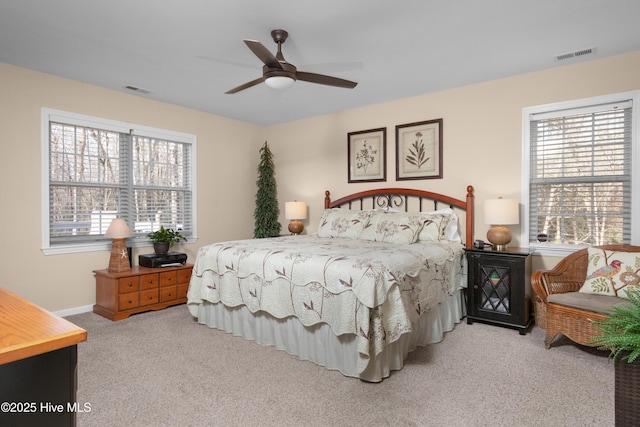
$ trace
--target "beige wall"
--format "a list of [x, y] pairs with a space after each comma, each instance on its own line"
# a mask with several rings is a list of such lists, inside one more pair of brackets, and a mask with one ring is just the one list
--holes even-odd
[[[92, 270], [106, 267], [109, 255], [107, 251], [79, 254], [44, 256], [40, 249], [40, 108], [47, 107], [195, 134], [198, 139], [198, 196], [199, 242], [181, 247], [193, 261], [198, 247], [210, 242], [252, 236], [256, 172], [259, 146], [267, 139], [274, 154], [281, 211], [284, 201], [297, 199], [308, 202], [310, 215], [305, 225], [308, 232], [316, 231], [325, 190], [330, 190], [335, 197], [380, 186], [376, 183], [347, 184], [347, 132], [387, 126], [387, 182], [382, 185], [427, 189], [463, 198], [467, 184], [475, 187], [477, 212], [475, 238], [484, 238], [487, 228], [483, 223], [481, 207], [484, 200], [498, 196], [519, 198], [521, 186], [521, 112], [524, 107], [640, 89], [640, 51], [630, 54], [528, 74], [270, 127], [264, 128], [81, 83], [6, 65], [0, 63], [0, 130], [0, 192], [4, 209], [0, 213], [4, 242], [0, 247], [0, 285], [53, 311], [89, 305], [96, 301]], [[444, 118], [444, 179], [395, 182], [395, 125], [436, 118]], [[553, 266], [558, 259], [535, 257], [534, 268]], [[288, 225], [282, 217], [283, 230]]]
[[[199, 241], [195, 244], [181, 245], [180, 250], [188, 253], [190, 263], [194, 261], [197, 248], [205, 242], [252, 236], [256, 173], [259, 146], [264, 142], [265, 130], [261, 127], [86, 84], [0, 63], [0, 173], [0, 193], [3, 207], [0, 211], [3, 243], [0, 247], [0, 286], [20, 295], [47, 309], [57, 311], [95, 304], [95, 283], [92, 271], [108, 267], [109, 251], [45, 256], [41, 250], [41, 137], [40, 133], [41, 107], [46, 107], [197, 135], [197, 204]], [[133, 259], [137, 261], [137, 254], [153, 252], [149, 247], [136, 250]]]
[[[347, 132], [383, 127], [387, 128], [387, 186], [397, 186], [425, 189], [464, 198], [467, 184], [474, 185], [476, 198], [475, 238], [484, 239], [488, 228], [483, 222], [482, 207], [484, 200], [501, 196], [520, 199], [521, 190], [521, 151], [522, 137], [521, 114], [524, 107], [640, 89], [640, 51], [631, 54], [512, 77], [343, 112], [268, 128], [267, 135], [275, 155], [278, 174], [279, 195], [281, 200], [304, 200], [309, 204], [310, 218], [304, 223], [309, 232], [315, 231], [322, 207], [324, 190], [329, 190], [338, 197], [361, 190], [378, 187], [380, 183], [347, 184]], [[444, 119], [443, 149], [444, 155], [443, 180], [395, 181], [395, 125], [438, 118]], [[557, 258], [534, 257], [534, 268], [550, 268], [557, 262]], [[514, 245], [519, 243], [520, 227], [513, 227]]]

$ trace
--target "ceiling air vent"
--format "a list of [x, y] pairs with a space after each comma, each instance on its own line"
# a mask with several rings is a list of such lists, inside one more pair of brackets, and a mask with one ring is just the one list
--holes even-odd
[[127, 85], [129, 86], [125, 86], [125, 89], [140, 93], [144, 94], [148, 94], [152, 92], [149, 90], [133, 86]]
[[592, 54], [596, 52], [596, 48], [595, 47], [591, 47], [589, 48], [583, 49], [572, 52], [562, 54], [554, 56], [555, 61], [560, 61], [568, 59], [582, 56]]

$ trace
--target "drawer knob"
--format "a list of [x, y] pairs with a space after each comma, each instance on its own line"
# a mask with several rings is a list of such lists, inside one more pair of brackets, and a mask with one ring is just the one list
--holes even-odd
[[132, 300], [129, 299], [128, 302], [130, 305], [132, 302]]
[[149, 296], [148, 299], [151, 300], [153, 299], [153, 296]]
[[128, 286], [131, 287], [134, 285], [131, 283], [129, 283]]

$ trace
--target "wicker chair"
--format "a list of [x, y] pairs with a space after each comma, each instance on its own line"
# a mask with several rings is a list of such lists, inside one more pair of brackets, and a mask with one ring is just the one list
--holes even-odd
[[[548, 302], [547, 297], [552, 294], [575, 292], [579, 291], [585, 281], [588, 262], [588, 249], [582, 249], [564, 258], [551, 270], [538, 270], [533, 273], [531, 279], [532, 288], [536, 294], [534, 299], [536, 324], [541, 327], [546, 329], [545, 348], [550, 348], [552, 342], [558, 334], [562, 334], [573, 341], [583, 345], [589, 345], [595, 336], [601, 333], [591, 322], [604, 319], [606, 314], [576, 308]], [[640, 252], [640, 246], [622, 245], [605, 245], [597, 247], [602, 249], [629, 252]], [[610, 297], [597, 297], [601, 298], [612, 298]]]

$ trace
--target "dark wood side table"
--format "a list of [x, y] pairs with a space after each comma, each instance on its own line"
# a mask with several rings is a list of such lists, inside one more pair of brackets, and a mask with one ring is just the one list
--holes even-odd
[[76, 424], [76, 413], [82, 411], [86, 412], [92, 408], [76, 401], [77, 371], [77, 344], [86, 340], [87, 332], [73, 324], [0, 287], [0, 403], [2, 407], [0, 411], [0, 426], [72, 426]]
[[531, 291], [530, 279], [531, 273], [531, 251], [527, 248], [509, 248], [505, 251], [499, 251], [470, 248], [465, 248], [468, 264], [467, 313], [467, 323], [471, 324], [475, 321], [517, 329], [521, 335], [525, 335], [532, 322]]

